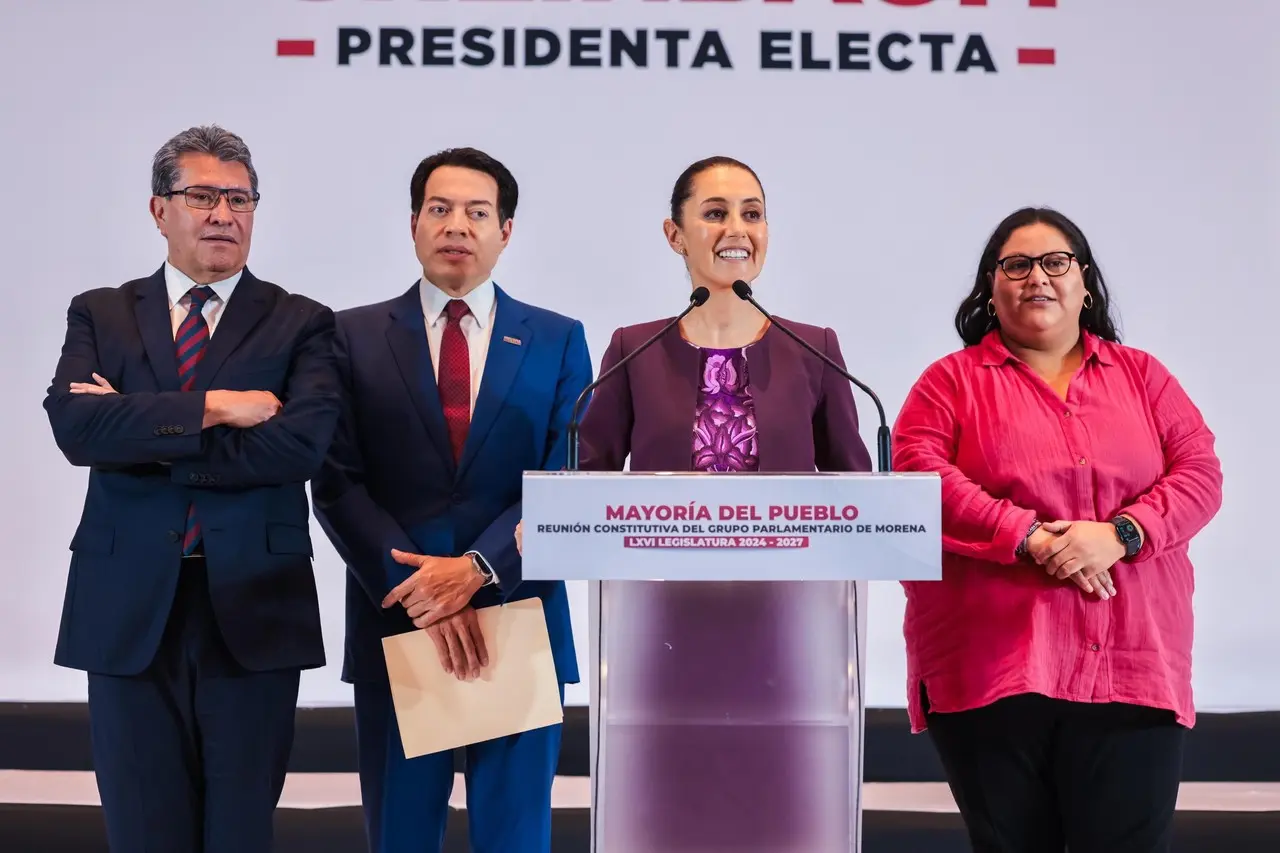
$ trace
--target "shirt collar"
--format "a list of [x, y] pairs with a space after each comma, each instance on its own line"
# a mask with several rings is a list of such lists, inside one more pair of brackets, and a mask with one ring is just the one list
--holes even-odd
[[[479, 327], [484, 328], [490, 321], [490, 316], [495, 300], [495, 284], [491, 278], [461, 298], [467, 305]], [[426, 280], [421, 278], [419, 286], [424, 318], [428, 326], [434, 326], [450, 301], [454, 298]]]
[[[981, 352], [982, 364], [986, 366], [999, 366], [1017, 358], [1009, 350], [1001, 338], [998, 330], [992, 329], [979, 344]], [[1111, 350], [1112, 344], [1086, 330], [1082, 330], [1083, 360], [1086, 363], [1092, 360], [1102, 365], [1112, 365], [1113, 361]]]
[[[167, 261], [164, 268], [166, 288], [170, 306], [176, 306], [192, 287], [198, 286], [191, 278]], [[222, 302], [226, 304], [243, 273], [243, 269], [228, 278], [208, 285]]]

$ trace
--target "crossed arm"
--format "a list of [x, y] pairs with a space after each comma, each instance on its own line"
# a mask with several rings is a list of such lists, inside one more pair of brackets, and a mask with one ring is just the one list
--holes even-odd
[[296, 346], [283, 403], [266, 391], [117, 392], [99, 365], [96, 329], [83, 296], [77, 296], [70, 305], [65, 340], [55, 374], [44, 403], [56, 442], [68, 460], [76, 466], [110, 468], [164, 464], [174, 481], [183, 485], [214, 488], [243, 487], [305, 481], [316, 473], [336, 421], [339, 401], [332, 354], [333, 314], [328, 308], [318, 311], [304, 330]]

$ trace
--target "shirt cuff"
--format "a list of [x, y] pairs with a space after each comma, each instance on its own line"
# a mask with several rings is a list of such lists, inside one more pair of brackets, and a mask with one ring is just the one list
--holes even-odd
[[998, 529], [993, 543], [994, 557], [995, 561], [1008, 565], [1018, 563], [1020, 558], [1016, 550], [1029, 533], [1031, 526], [1037, 519], [1037, 514], [1032, 510], [1019, 510], [1009, 514], [1002, 526]]
[[485, 585], [494, 585], [498, 584], [499, 580], [496, 572], [485, 558], [478, 551], [469, 551], [464, 555], [470, 557], [477, 568], [486, 578]]

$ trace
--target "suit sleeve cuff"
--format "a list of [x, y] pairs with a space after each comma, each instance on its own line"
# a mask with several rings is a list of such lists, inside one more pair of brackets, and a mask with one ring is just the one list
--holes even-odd
[[473, 550], [466, 552], [465, 556], [469, 556], [482, 574], [486, 576], [485, 585], [498, 585], [499, 579], [495, 571], [487, 560], [477, 551]]

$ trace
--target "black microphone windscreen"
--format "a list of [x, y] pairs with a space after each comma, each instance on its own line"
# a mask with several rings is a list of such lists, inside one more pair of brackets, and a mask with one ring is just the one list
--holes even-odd
[[737, 280], [732, 284], [732, 289], [739, 298], [746, 300], [752, 296], [752, 288], [748, 283], [742, 280]]
[[690, 300], [695, 307], [700, 307], [709, 299], [710, 293], [709, 289], [704, 286], [699, 286], [692, 291]]

